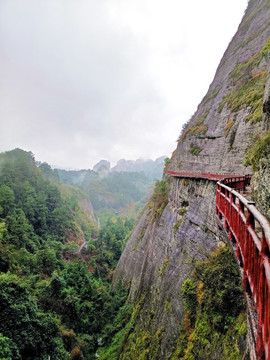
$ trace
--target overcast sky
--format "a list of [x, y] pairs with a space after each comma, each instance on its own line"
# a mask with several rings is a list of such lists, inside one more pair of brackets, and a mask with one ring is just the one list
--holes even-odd
[[34, 153], [37, 160], [44, 161], [57, 166], [75, 168], [90, 168], [101, 159], [108, 159], [113, 165], [118, 159], [156, 158], [162, 155], [170, 156], [175, 147], [183, 123], [189, 119], [206, 93], [214, 75], [219, 62], [229, 42], [235, 33], [247, 6], [247, 0], [43, 0], [0, 0], [0, 152], [18, 147]]

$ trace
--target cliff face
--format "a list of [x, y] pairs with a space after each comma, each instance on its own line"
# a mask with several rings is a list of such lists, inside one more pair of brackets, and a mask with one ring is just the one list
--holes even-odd
[[82, 198], [78, 200], [79, 204], [81, 208], [85, 213], [87, 215], [89, 219], [95, 221], [95, 219], [93, 207], [89, 199], [90, 198]]
[[[169, 169], [175, 171], [180, 171], [229, 172], [243, 173], [251, 171], [243, 166], [244, 155], [253, 135], [261, 128], [261, 102], [263, 95], [267, 69], [267, 63], [265, 58], [258, 53], [266, 43], [270, 32], [269, 16], [270, 6], [269, 1], [263, 0], [261, 1], [250, 1], [244, 17], [236, 34], [229, 45], [219, 65], [214, 79], [209, 89], [187, 127], [180, 137], [178, 146]], [[193, 149], [198, 149], [196, 156]]]
[[[168, 202], [161, 215], [153, 219], [152, 210], [148, 207], [142, 216], [121, 257], [114, 278], [115, 283], [120, 279], [131, 286], [129, 298], [135, 303], [142, 299], [139, 320], [140, 326], [152, 335], [162, 332], [154, 359], [166, 359], [170, 356], [178, 331], [179, 324], [183, 319], [183, 304], [181, 294], [181, 286], [192, 270], [196, 262], [204, 259], [217, 245], [221, 238], [215, 220], [215, 182], [204, 180], [172, 178], [169, 179]], [[270, 0], [251, 0], [236, 34], [229, 45], [219, 65], [214, 79], [197, 110], [180, 135], [178, 145], [166, 170], [177, 171], [189, 171], [219, 173], [250, 173], [252, 168], [243, 166], [246, 150], [253, 143], [255, 134], [260, 135], [264, 129], [262, 118], [262, 102], [267, 73], [267, 62], [262, 49], [265, 45], [270, 34]]]
[[[164, 331], [158, 359], [165, 359], [170, 352], [174, 339], [177, 335], [179, 323], [183, 318], [183, 305], [181, 295], [181, 288], [184, 281], [193, 269], [196, 262], [205, 259], [206, 254], [215, 248], [218, 242], [217, 230], [215, 220], [213, 199], [215, 192], [215, 184], [202, 180], [188, 180], [171, 178], [169, 186], [169, 201], [162, 214], [156, 221], [152, 223], [151, 211], [146, 210], [140, 220], [137, 227], [129, 241], [121, 258], [115, 274], [115, 281], [121, 278], [125, 284], [131, 283], [130, 293], [129, 297], [132, 302], [136, 302], [144, 296], [144, 301], [141, 311], [141, 318], [143, 325], [147, 327], [151, 334], [155, 334], [161, 327]], [[147, 324], [150, 313], [154, 314], [154, 319]], [[165, 310], [167, 305], [169, 311]]]

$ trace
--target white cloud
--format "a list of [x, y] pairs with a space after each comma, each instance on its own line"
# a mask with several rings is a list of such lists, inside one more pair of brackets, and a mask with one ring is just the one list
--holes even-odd
[[0, 152], [19, 147], [33, 151], [37, 159], [61, 166], [83, 168], [91, 167], [102, 157], [114, 162], [121, 158], [157, 157], [172, 152], [182, 124], [192, 115], [211, 82], [220, 59], [241, 20], [247, 1], [196, 0], [190, 1], [166, 0], [38, 0], [0, 0], [0, 73], [1, 77], [0, 92]]

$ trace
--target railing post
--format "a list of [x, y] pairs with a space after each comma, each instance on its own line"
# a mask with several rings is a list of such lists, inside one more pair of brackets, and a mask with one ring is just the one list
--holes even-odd
[[219, 203], [220, 199], [219, 201], [220, 196], [219, 192], [220, 192], [219, 186], [217, 183], [216, 190], [216, 209], [220, 208], [219, 207]]
[[228, 190], [226, 189], [225, 188], [225, 192], [224, 196], [225, 194], [224, 203], [225, 207], [224, 211], [226, 220], [227, 220], [226, 222], [228, 223], [229, 206]]
[[265, 305], [265, 289], [266, 285], [264, 267], [264, 258], [266, 253], [267, 245], [264, 232], [263, 231], [261, 242], [261, 247], [260, 268], [259, 286], [258, 299], [258, 330], [256, 344], [256, 353], [258, 357], [258, 359], [263, 359], [264, 353], [263, 333], [264, 319], [265, 315], [264, 311]]
[[[238, 260], [239, 261], [240, 261], [241, 255], [239, 244], [237, 242], [236, 252], [236, 256]], [[243, 266], [243, 264], [240, 265]]]
[[[250, 225], [253, 230], [255, 226], [255, 220], [253, 215], [250, 211], [248, 208], [248, 210], [246, 220], [246, 225], [248, 228]], [[252, 204], [254, 204], [253, 202]]]
[[244, 206], [240, 199], [239, 200], [237, 215], [238, 219], [237, 220], [237, 226], [238, 244], [242, 244], [243, 240], [243, 223], [242, 216], [244, 213]]
[[249, 284], [247, 275], [245, 271], [243, 273], [243, 278], [242, 282], [244, 291], [247, 292], [247, 291]]

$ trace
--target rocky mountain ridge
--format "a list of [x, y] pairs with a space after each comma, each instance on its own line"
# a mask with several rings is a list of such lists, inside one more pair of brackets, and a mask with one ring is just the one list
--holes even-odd
[[106, 160], [102, 160], [98, 162], [98, 163], [94, 165], [93, 170], [98, 173], [102, 176], [107, 176], [111, 172], [143, 172], [149, 177], [160, 179], [162, 176], [162, 172], [164, 165], [164, 161], [167, 156], [161, 156], [155, 160], [149, 159], [142, 159], [142, 158], [134, 160], [130, 160], [122, 159], [118, 160], [116, 165], [112, 168], [110, 162]]

